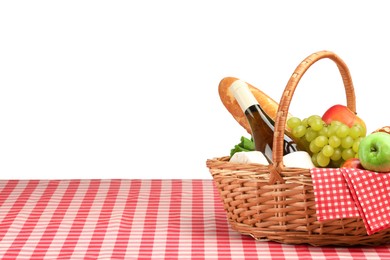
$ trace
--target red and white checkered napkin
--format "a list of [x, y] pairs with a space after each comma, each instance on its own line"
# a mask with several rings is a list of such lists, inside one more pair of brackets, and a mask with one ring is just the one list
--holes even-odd
[[317, 218], [320, 221], [330, 220], [344, 218], [351, 218], [360, 217], [359, 212], [352, 197], [342, 173], [338, 168], [312, 168], [311, 172], [316, 203]]
[[372, 234], [390, 227], [390, 174], [374, 172], [349, 168], [340, 168], [347, 183], [353, 198], [359, 210], [360, 215], [365, 223], [368, 235]]
[[380, 173], [351, 168], [339, 168], [335, 169], [323, 168], [313, 168], [311, 172], [312, 174], [317, 211], [317, 216], [319, 221], [351, 217], [362, 217], [368, 234], [369, 235], [390, 227], [390, 174]]

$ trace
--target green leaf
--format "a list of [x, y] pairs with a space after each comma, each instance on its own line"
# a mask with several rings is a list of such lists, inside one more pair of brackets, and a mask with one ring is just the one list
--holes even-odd
[[230, 153], [230, 157], [231, 157], [237, 152], [244, 152], [253, 151], [255, 150], [255, 146], [253, 140], [253, 138], [250, 139], [243, 136], [242, 136], [240, 140], [240, 143], [235, 145], [234, 148], [231, 149]]
[[247, 138], [243, 136], [242, 135], [241, 140], [240, 146], [248, 150], [253, 151], [255, 150], [255, 146], [252, 138], [250, 139]]

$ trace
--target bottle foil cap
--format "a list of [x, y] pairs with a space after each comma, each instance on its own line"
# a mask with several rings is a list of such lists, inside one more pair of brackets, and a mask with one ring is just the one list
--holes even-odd
[[230, 87], [230, 90], [240, 106], [243, 111], [246, 111], [247, 108], [255, 104], [259, 104], [257, 100], [251, 92], [247, 83], [241, 80], [235, 80]]

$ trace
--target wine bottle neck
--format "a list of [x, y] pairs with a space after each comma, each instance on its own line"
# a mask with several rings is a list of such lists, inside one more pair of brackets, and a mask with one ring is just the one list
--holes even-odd
[[256, 99], [250, 90], [247, 84], [241, 80], [237, 80], [231, 85], [230, 89], [233, 95], [237, 101], [239, 105], [244, 112], [250, 107], [254, 105], [259, 105], [258, 101]]

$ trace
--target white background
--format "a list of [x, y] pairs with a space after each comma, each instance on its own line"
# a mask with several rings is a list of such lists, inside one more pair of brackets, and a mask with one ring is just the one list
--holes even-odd
[[[208, 158], [227, 155], [242, 135], [248, 135], [222, 105], [217, 90], [219, 81], [226, 76], [238, 77], [258, 87], [278, 101], [290, 76], [298, 64], [311, 53], [322, 50], [332, 50], [346, 62], [351, 72], [355, 88], [358, 115], [365, 120], [369, 131], [390, 124], [389, 105], [390, 42], [388, 36], [390, 17], [383, 1], [312, 1], [156, 1], [1, 1], [0, 6], [0, 178], [211, 178], [205, 163]], [[326, 108], [337, 103], [345, 103], [344, 90], [338, 70], [332, 62], [324, 60], [317, 63], [307, 72], [295, 93], [289, 112], [300, 117], [323, 113]]]

